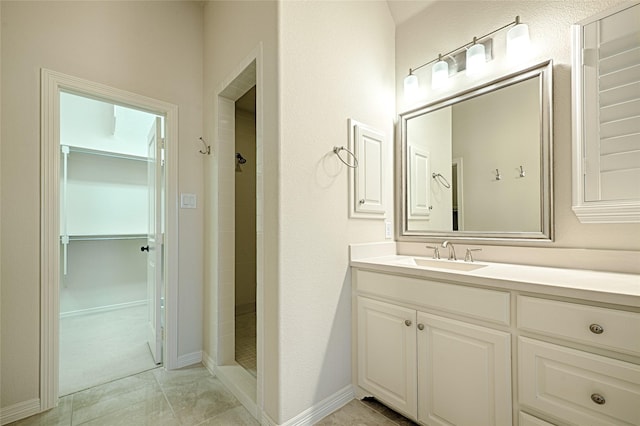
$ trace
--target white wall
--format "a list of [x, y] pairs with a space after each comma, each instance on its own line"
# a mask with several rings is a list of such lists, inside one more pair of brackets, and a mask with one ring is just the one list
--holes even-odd
[[[3, 408], [39, 397], [39, 295], [40, 140], [40, 71], [43, 67], [172, 103], [179, 106], [179, 190], [202, 196], [202, 157], [198, 152], [202, 126], [202, 7], [200, 3], [183, 1], [107, 2], [22, 2], [2, 1], [2, 125], [2, 223], [2, 325], [1, 404]], [[200, 351], [202, 346], [202, 209], [179, 211], [179, 340], [178, 356]]]
[[[597, 1], [563, 2], [555, 1], [443, 1], [435, 3], [413, 18], [398, 26], [396, 34], [396, 84], [398, 113], [407, 110], [411, 104], [403, 98], [402, 82], [409, 69], [432, 59], [438, 55], [470, 41], [473, 37], [486, 33], [511, 21], [518, 15], [528, 24], [532, 42], [533, 52], [527, 63], [532, 64], [548, 59], [554, 60], [554, 119], [553, 134], [554, 140], [555, 242], [546, 246], [557, 248], [581, 248], [611, 250], [634, 250], [636, 260], [640, 249], [640, 224], [580, 224], [571, 209], [571, 102], [570, 69], [571, 48], [570, 25], [620, 2], [612, 0]], [[525, 66], [525, 64], [512, 64], [505, 57], [504, 49], [505, 35], [504, 31], [494, 37], [494, 60], [488, 64], [488, 73], [473, 80], [462, 73], [454, 77], [450, 88], [435, 92], [423, 92], [421, 100], [413, 104], [431, 101], [449, 94], [498, 77]], [[559, 256], [557, 252], [538, 250], [537, 257], [543, 262], [550, 262]], [[431, 67], [426, 67], [425, 71], [418, 74], [425, 90], [430, 84], [428, 73]], [[479, 258], [501, 250], [497, 247], [486, 247]], [[601, 259], [589, 265], [595, 267], [607, 268]], [[510, 255], [504, 250], [496, 260], [506, 259]], [[568, 266], [572, 265], [572, 259], [566, 259]]]
[[[347, 145], [348, 132], [347, 119], [351, 118], [382, 131], [387, 138], [385, 194], [392, 194], [392, 153], [394, 102], [394, 24], [385, 2], [354, 1], [334, 2], [318, 1], [296, 2], [285, 1], [280, 4], [279, 22], [280, 50], [281, 171], [280, 178], [280, 246], [279, 325], [280, 403], [278, 420], [284, 422], [351, 384], [351, 283], [349, 273], [347, 248], [349, 243], [385, 240], [383, 220], [348, 219], [348, 170], [331, 152], [334, 145]], [[393, 201], [390, 196], [386, 201], [388, 218], [393, 218]]]

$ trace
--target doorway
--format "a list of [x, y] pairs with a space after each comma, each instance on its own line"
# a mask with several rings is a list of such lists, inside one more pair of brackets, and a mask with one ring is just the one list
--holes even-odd
[[161, 266], [162, 260], [155, 259], [156, 221], [162, 230], [162, 217], [157, 217], [156, 199], [160, 202], [162, 166], [161, 155], [156, 155], [163, 132], [163, 117], [136, 109], [63, 91], [60, 95], [60, 150], [61, 154], [60, 209], [61, 270], [60, 283], [60, 333], [59, 392], [62, 396], [153, 368], [162, 363], [161, 340], [156, 339], [156, 315], [162, 321], [162, 310], [156, 311], [156, 298], [162, 299], [161, 276], [156, 276], [156, 265]]
[[[231, 391], [248, 411], [257, 418], [263, 407], [264, 359], [264, 264], [264, 196], [263, 181], [264, 177], [263, 146], [264, 123], [262, 66], [262, 52], [260, 46], [247, 56], [219, 87], [216, 100], [215, 125], [217, 132], [219, 157], [213, 160], [217, 201], [216, 208], [218, 216], [214, 229], [218, 252], [214, 260], [218, 270], [213, 289], [217, 302], [214, 327], [217, 331], [214, 356], [206, 358], [205, 364]], [[254, 283], [251, 290], [255, 292], [255, 301], [239, 302], [236, 310], [236, 282], [244, 270], [237, 275], [240, 268], [236, 269], [236, 263], [244, 260], [246, 252], [236, 254], [234, 244], [246, 242], [244, 237], [247, 233], [252, 235], [246, 239], [250, 242], [247, 249], [255, 254], [255, 271], [247, 274]], [[255, 320], [250, 316], [248, 321], [255, 329], [255, 339], [251, 330], [247, 341], [253, 346], [248, 353], [255, 354], [255, 371], [241, 364], [245, 362], [235, 353], [241, 336], [241, 324], [236, 324], [236, 311], [240, 314], [244, 304], [250, 311], [255, 304]], [[254, 129], [242, 130], [236, 128], [237, 101], [241, 100], [249, 91], [249, 97], [243, 99], [256, 111], [245, 116], [246, 120]], [[240, 195], [235, 186], [236, 179], [245, 181], [250, 169], [256, 178], [249, 178], [255, 187], [253, 195]], [[236, 138], [237, 131], [251, 133], [250, 147], [240, 149], [242, 142]], [[255, 214], [245, 207], [247, 202], [255, 203]], [[241, 225], [244, 221], [253, 223], [250, 229]], [[245, 218], [236, 217], [236, 213], [248, 213]], [[251, 160], [251, 150], [256, 156]], [[242, 165], [240, 157], [246, 160]], [[236, 200], [239, 196], [246, 199]]]
[[235, 228], [235, 353], [235, 361], [254, 377], [257, 377], [256, 338], [256, 262], [257, 255], [256, 241], [256, 87], [254, 86], [235, 102]]
[[[41, 224], [41, 332], [40, 411], [56, 407], [60, 393], [61, 343], [61, 309], [64, 318], [134, 307], [146, 303], [145, 326], [144, 334], [146, 351], [151, 352], [154, 366], [159, 362], [167, 369], [177, 368], [177, 213], [177, 190], [177, 106], [150, 98], [49, 70], [43, 69], [41, 73], [41, 173], [42, 177]], [[64, 108], [61, 101], [68, 95], [110, 104], [111, 126], [111, 140], [98, 147], [79, 146], [61, 141], [61, 112]], [[71, 292], [88, 272], [86, 266], [101, 257], [113, 264], [136, 264], [132, 276], [144, 282], [131, 289], [135, 300], [128, 300], [116, 290], [118, 274], [122, 275], [127, 268], [108, 268], [102, 265], [104, 276], [89, 278], [95, 288], [100, 281], [107, 281], [112, 285], [92, 294], [105, 298], [96, 307]], [[156, 123], [145, 130], [144, 151], [136, 153], [118, 151], [113, 135], [115, 121], [126, 122], [126, 115], [149, 114]], [[135, 175], [140, 182], [146, 179], [147, 194], [153, 193], [154, 197], [137, 195], [145, 204], [144, 217], [158, 219], [146, 221], [147, 229], [142, 230], [140, 223], [144, 218], [114, 207], [115, 191], [125, 185], [126, 175]], [[64, 222], [63, 208], [68, 215], [74, 202], [77, 208], [90, 211], [83, 222]], [[99, 350], [108, 353], [108, 341], [98, 338]], [[100, 216], [105, 216], [112, 221], [96, 230]], [[155, 175], [155, 190], [149, 191], [149, 174]], [[115, 177], [108, 172], [120, 168], [125, 169]], [[130, 201], [136, 191], [130, 190], [127, 197]], [[123, 320], [128, 316], [121, 313], [117, 320]], [[92, 360], [102, 370], [109, 369]], [[125, 253], [112, 247], [127, 248]], [[67, 178], [67, 192], [62, 184]], [[112, 327], [116, 320], [105, 322]], [[167, 313], [163, 324], [164, 305]], [[81, 293], [92, 293], [85, 288]], [[82, 249], [91, 246], [94, 250]]]

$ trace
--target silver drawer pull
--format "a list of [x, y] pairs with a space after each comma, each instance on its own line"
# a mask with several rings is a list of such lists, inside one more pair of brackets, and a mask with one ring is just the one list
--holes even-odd
[[601, 326], [597, 324], [591, 324], [589, 327], [590, 331], [595, 334], [601, 334], [604, 332], [604, 328]]
[[593, 402], [599, 405], [604, 405], [606, 401], [604, 397], [602, 395], [594, 393], [594, 394], [591, 395], [591, 398]]
[[410, 326], [412, 325], [412, 321], [410, 320], [405, 320], [405, 324], [406, 326]]
[[424, 324], [421, 323], [417, 325], [417, 328], [420, 330], [424, 330]]

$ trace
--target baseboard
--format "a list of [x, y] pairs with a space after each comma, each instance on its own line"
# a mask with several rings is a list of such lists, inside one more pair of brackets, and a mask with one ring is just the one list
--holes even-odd
[[40, 399], [33, 399], [25, 401], [9, 406], [0, 408], [0, 425], [5, 425], [28, 417], [40, 413]]
[[203, 351], [198, 351], [188, 354], [178, 356], [177, 361], [177, 369], [181, 368], [204, 362], [203, 361]]
[[279, 425], [263, 413], [263, 423], [272, 426], [302, 426], [313, 425], [325, 417], [338, 410], [354, 399], [354, 391], [352, 385], [348, 385], [339, 391], [323, 400], [291, 419]]
[[253, 414], [252, 410], [255, 406], [255, 417], [260, 421], [261, 425], [272, 426], [303, 426], [312, 425], [325, 417], [338, 410], [354, 399], [354, 390], [352, 385], [347, 386], [284, 423], [280, 424], [275, 421], [253, 403], [246, 399], [246, 395], [242, 395], [238, 396], [236, 386], [228, 382], [229, 378], [225, 371], [225, 366], [220, 367], [216, 365], [213, 359], [204, 351], [202, 362], [209, 372], [219, 378], [232, 392], [242, 403], [244, 399], [247, 404], [242, 404]]
[[98, 313], [110, 311], [120, 309], [133, 307], [145, 305], [148, 303], [146, 300], [139, 300], [141, 301], [136, 301], [117, 304], [92, 308], [78, 310], [60, 313], [60, 318], [64, 318], [82, 315]]

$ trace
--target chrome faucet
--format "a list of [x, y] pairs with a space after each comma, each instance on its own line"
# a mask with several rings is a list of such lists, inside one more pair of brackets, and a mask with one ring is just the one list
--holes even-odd
[[448, 260], [457, 260], [457, 259], [454, 246], [453, 245], [453, 244], [448, 241], [444, 241], [442, 244], [442, 247], [445, 248], [449, 248]]

